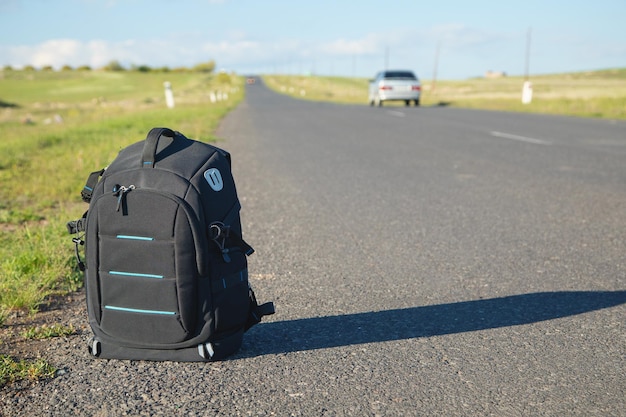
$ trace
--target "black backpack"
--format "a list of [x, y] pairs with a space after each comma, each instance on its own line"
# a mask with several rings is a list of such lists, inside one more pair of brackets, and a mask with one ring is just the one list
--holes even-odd
[[[70, 234], [84, 232], [84, 238], [74, 238], [79, 266], [84, 271], [88, 314], [94, 336], [88, 347], [93, 357], [145, 360], [201, 361], [222, 359], [240, 349], [244, 332], [274, 310], [272, 302], [258, 305], [248, 281], [247, 258], [254, 250], [241, 238], [240, 205], [231, 171], [230, 155], [222, 149], [190, 139], [167, 128], [153, 128], [144, 140], [122, 150], [108, 168], [91, 173], [81, 195], [90, 205], [82, 219], [67, 223]], [[79, 248], [84, 242], [86, 265], [81, 261]]]

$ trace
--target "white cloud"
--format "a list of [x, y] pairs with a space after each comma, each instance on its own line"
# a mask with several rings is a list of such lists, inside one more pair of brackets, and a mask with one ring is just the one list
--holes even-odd
[[489, 36], [461, 25], [449, 25], [423, 30], [397, 30], [382, 32], [372, 32], [351, 38], [343, 37], [316, 42], [295, 38], [289, 38], [270, 40], [257, 38], [241, 30], [226, 31], [219, 40], [207, 40], [198, 32], [180, 32], [165, 38], [146, 40], [129, 39], [117, 42], [99, 40], [81, 41], [70, 39], [53, 39], [34, 46], [0, 47], [1, 64], [17, 66], [34, 65], [38, 67], [48, 65], [55, 67], [89, 65], [94, 68], [99, 68], [116, 59], [125, 66], [138, 65], [180, 67], [215, 60], [219, 68], [238, 71], [277, 71], [286, 72], [313, 71], [319, 73], [348, 74], [353, 75], [355, 71], [364, 76], [379, 70], [388, 54], [391, 66], [413, 68], [427, 61], [430, 69], [437, 40], [443, 40], [445, 48], [457, 48], [461, 50], [489, 40]]
[[[93, 40], [83, 42], [72, 39], [54, 39], [35, 45], [8, 46], [0, 44], [0, 65], [19, 67], [26, 65], [62, 67], [63, 65], [101, 67], [116, 59], [126, 67], [132, 65], [167, 66], [171, 68], [183, 66], [188, 67], [214, 59], [218, 68], [243, 72], [279, 72], [294, 73], [311, 72], [324, 74], [370, 76], [388, 62], [390, 67], [413, 69], [424, 75], [432, 71], [437, 44], [441, 43], [439, 74], [442, 78], [458, 78], [481, 75], [487, 70], [502, 70], [512, 74], [521, 74], [524, 68], [526, 30], [491, 32], [459, 24], [451, 24], [428, 28], [366, 33], [355, 37], [342, 37], [316, 42], [295, 38], [270, 40], [257, 38], [241, 30], [226, 31], [219, 40], [208, 39], [199, 32], [179, 32], [169, 37], [146, 40], [129, 39], [117, 42]], [[593, 57], [598, 66], [609, 66], [624, 55], [624, 44], [618, 42], [598, 46], [591, 50], [582, 42], [566, 42], [566, 47], [559, 41], [538, 33], [531, 52], [531, 70], [539, 72], [547, 72], [560, 67], [568, 68], [560, 62], [581, 56]], [[534, 57], [544, 57], [543, 62], [552, 66], [539, 68]]]
[[66, 39], [61, 39], [57, 40], [50, 40], [32, 48], [32, 58], [30, 58], [30, 63], [36, 67], [40, 67], [48, 65], [56, 66], [56, 67], [64, 65], [62, 63], [67, 61], [80, 54], [81, 45], [78, 41]]
[[[303, 41], [299, 39], [255, 40], [244, 32], [234, 31], [221, 40], [208, 41], [193, 33], [166, 39], [156, 39], [141, 41], [130, 39], [118, 42], [95, 40], [84, 42], [71, 39], [53, 39], [34, 46], [0, 47], [0, 55], [5, 61], [0, 64], [16, 66], [33, 65], [37, 67], [49, 65], [59, 69], [64, 65], [79, 66], [85, 64], [97, 69], [116, 59], [125, 66], [135, 65], [164, 66], [174, 67], [189, 66], [214, 59], [221, 69], [251, 71], [307, 71], [312, 67], [323, 73], [330, 68], [336, 73], [350, 73], [355, 58], [371, 59], [376, 56], [377, 63], [388, 47], [396, 57], [409, 54], [405, 51], [424, 41], [416, 33], [402, 32], [381, 34], [373, 33], [357, 38], [341, 38], [319, 43]], [[377, 69], [373, 67], [368, 73]]]
[[318, 49], [320, 53], [326, 52], [335, 55], [369, 55], [384, 48], [384, 42], [379, 35], [369, 34], [364, 37], [359, 39], [345, 39], [343, 38], [334, 40], [321, 45]]

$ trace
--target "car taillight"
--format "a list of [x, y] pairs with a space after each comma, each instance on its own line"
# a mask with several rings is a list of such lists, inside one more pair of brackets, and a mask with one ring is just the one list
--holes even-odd
[[413, 90], [411, 91], [421, 91], [421, 86], [417, 85], [413, 85], [411, 89]]
[[390, 86], [380, 86], [379, 89], [382, 90], [392, 90], [392, 87]]

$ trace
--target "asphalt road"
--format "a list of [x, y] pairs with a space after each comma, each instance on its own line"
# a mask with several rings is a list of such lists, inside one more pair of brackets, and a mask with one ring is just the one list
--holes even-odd
[[[242, 351], [227, 361], [206, 364], [104, 360], [92, 360], [84, 348], [90, 332], [44, 342], [41, 354], [63, 371], [55, 378], [20, 392], [3, 390], [1, 414], [13, 415], [312, 416], [626, 416], [626, 123], [558, 117], [439, 108], [345, 106], [301, 101], [274, 94], [259, 83], [247, 87], [247, 99], [221, 123], [219, 145], [231, 152], [241, 202], [244, 236], [257, 250], [250, 260], [251, 280], [260, 301], [274, 300], [278, 312], [246, 334]], [[83, 306], [71, 319], [87, 325]]]
[[[219, 132], [232, 156], [242, 202], [246, 237], [257, 249], [250, 266], [259, 298], [275, 300], [278, 314], [248, 334], [242, 358], [234, 362], [253, 372], [250, 390], [241, 401], [254, 414], [301, 415], [503, 415], [626, 415], [626, 124], [622, 122], [439, 108], [342, 106], [301, 101], [274, 94], [259, 83], [248, 87], [246, 102], [226, 119]], [[238, 390], [239, 383], [230, 381], [229, 390]], [[234, 398], [233, 410], [245, 410]]]

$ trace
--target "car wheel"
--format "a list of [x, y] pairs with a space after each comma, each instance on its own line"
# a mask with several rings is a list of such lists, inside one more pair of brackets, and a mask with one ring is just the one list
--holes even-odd
[[381, 100], [379, 96], [376, 96], [375, 100], [375, 104], [376, 106], [381, 107], [383, 106], [383, 100]]
[[406, 107], [410, 106], [411, 102], [410, 100], [405, 100], [405, 106], [408, 106]]
[[415, 102], [414, 103], [416, 107], [419, 106], [420, 106], [420, 100], [418, 99], [413, 101]]

